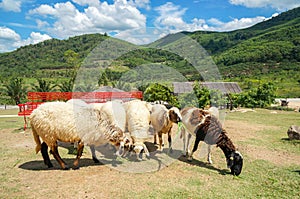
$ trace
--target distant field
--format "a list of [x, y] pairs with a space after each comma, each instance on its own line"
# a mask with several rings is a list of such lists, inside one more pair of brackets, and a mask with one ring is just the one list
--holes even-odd
[[[300, 125], [300, 114], [292, 111], [275, 111], [260, 109], [251, 110], [247, 109], [248, 112], [230, 112], [226, 113], [224, 125], [229, 135], [244, 157], [244, 167], [240, 177], [235, 177], [229, 174], [224, 156], [220, 149], [214, 147], [212, 156], [214, 165], [207, 164], [205, 158], [195, 154], [193, 162], [187, 162], [185, 157], [181, 157], [169, 166], [157, 171], [136, 174], [118, 171], [104, 165], [97, 165], [93, 163], [89, 150], [85, 149], [81, 162], [81, 170], [62, 171], [52, 156], [50, 156], [54, 165], [54, 169], [47, 169], [42, 160], [41, 154], [35, 154], [35, 147], [30, 128], [22, 134], [22, 118], [16, 118], [17, 122], [7, 122], [13, 118], [0, 119], [0, 147], [1, 153], [0, 176], [0, 198], [184, 198], [298, 198], [300, 183], [300, 141], [288, 141], [286, 131], [291, 124]], [[62, 158], [70, 164], [76, 156], [69, 154], [65, 148], [59, 148]], [[4, 115], [8, 113], [1, 110], [0, 115]]]

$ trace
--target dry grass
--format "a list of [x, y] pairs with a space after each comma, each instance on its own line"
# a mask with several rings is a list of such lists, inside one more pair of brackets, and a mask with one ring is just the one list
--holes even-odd
[[[280, 112], [272, 114], [267, 110], [256, 110], [256, 112], [237, 113], [227, 113], [225, 127], [233, 141], [238, 147], [245, 159], [243, 171], [239, 177], [235, 177], [229, 174], [224, 157], [220, 149], [213, 148], [213, 165], [205, 164], [205, 158], [200, 158], [196, 155], [194, 160], [189, 164], [183, 156], [168, 166], [158, 171], [143, 173], [132, 173], [117, 171], [110, 166], [94, 164], [90, 157], [90, 152], [86, 149], [82, 157], [80, 170], [74, 170], [62, 171], [54, 159], [54, 169], [47, 169], [42, 160], [41, 154], [34, 154], [35, 145], [30, 130], [20, 134], [20, 126], [13, 123], [6, 124], [6, 129], [0, 129], [1, 164], [0, 169], [0, 198], [134, 198], [266, 198], [298, 198], [300, 183], [300, 142], [286, 140], [286, 132], [290, 124], [300, 125], [300, 114], [293, 112]], [[71, 164], [75, 156], [68, 153], [67, 149], [60, 147], [60, 153], [64, 160]]]

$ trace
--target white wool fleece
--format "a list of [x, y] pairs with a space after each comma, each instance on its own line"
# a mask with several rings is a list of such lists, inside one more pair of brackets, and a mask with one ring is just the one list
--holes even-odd
[[82, 106], [82, 104], [79, 106], [70, 103], [60, 102], [48, 102], [41, 105], [36, 109], [33, 112], [30, 117], [31, 124], [37, 132], [38, 135], [47, 143], [55, 142], [57, 140], [64, 142], [76, 142], [80, 140], [80, 139], [86, 144], [100, 145], [108, 142], [107, 135], [112, 131], [109, 125], [106, 115], [99, 112], [95, 110], [89, 106]]

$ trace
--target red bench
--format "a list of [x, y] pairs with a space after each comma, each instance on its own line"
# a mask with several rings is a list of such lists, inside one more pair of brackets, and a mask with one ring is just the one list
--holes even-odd
[[144, 94], [140, 91], [134, 91], [132, 92], [28, 92], [27, 97], [28, 102], [27, 102], [23, 104], [19, 104], [19, 109], [18, 116], [23, 116], [24, 118], [24, 130], [26, 129], [27, 123], [26, 117], [30, 115], [34, 109], [35, 109], [41, 104], [45, 102], [54, 101], [66, 101], [72, 99], [81, 99], [88, 103], [102, 103], [116, 99], [119, 99], [123, 101], [128, 101], [134, 99], [142, 99]]

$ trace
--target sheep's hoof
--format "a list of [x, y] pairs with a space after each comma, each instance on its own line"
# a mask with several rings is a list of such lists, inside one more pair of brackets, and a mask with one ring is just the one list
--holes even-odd
[[49, 163], [45, 165], [49, 166], [47, 167], [49, 168], [53, 168], [53, 167], [52, 163]]
[[187, 159], [187, 161], [191, 162], [193, 160], [192, 156], [189, 156]]
[[100, 162], [96, 157], [92, 157], [92, 158], [95, 164], [96, 163], [100, 163]]
[[65, 170], [69, 170], [70, 168], [66, 165], [61, 169]]
[[146, 155], [146, 157], [149, 161], [150, 157], [150, 154], [148, 153]]
[[78, 166], [73, 166], [73, 168], [71, 169], [75, 170], [79, 170], [81, 168]]

